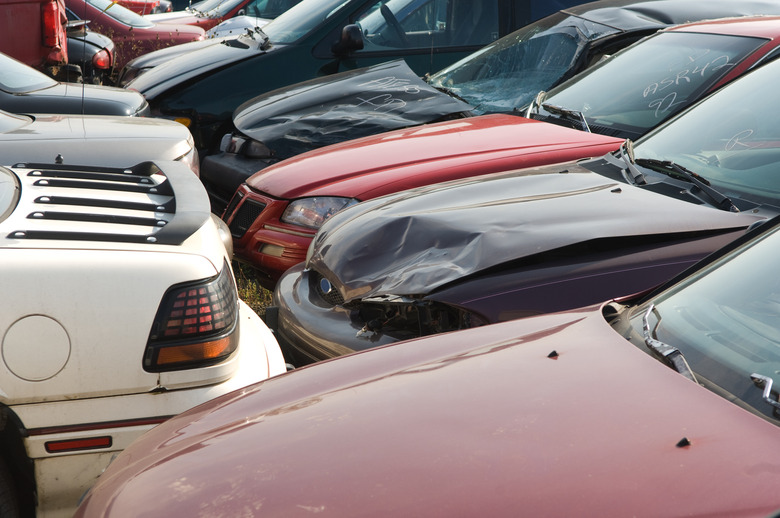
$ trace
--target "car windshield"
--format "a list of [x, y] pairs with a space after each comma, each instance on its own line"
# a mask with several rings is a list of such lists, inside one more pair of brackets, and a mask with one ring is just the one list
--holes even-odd
[[263, 31], [272, 43], [283, 44], [294, 43], [323, 22], [349, 2], [351, 0], [304, 0], [291, 8], [263, 27]]
[[644, 160], [671, 161], [705, 178], [713, 188], [729, 196], [738, 207], [741, 200], [776, 206], [780, 205], [780, 183], [777, 176], [780, 169], [780, 120], [774, 109], [778, 107], [776, 86], [780, 80], [780, 61], [775, 60], [762, 66], [721, 89], [692, 108], [646, 136], [634, 145], [634, 155], [638, 164]]
[[196, 12], [203, 13], [209, 17], [216, 17], [224, 15], [238, 4], [241, 0], [202, 0], [201, 2], [193, 3], [188, 9]]
[[538, 113], [541, 117], [549, 116], [552, 110], [544, 110], [546, 106], [563, 108], [580, 112], [593, 132], [625, 137], [637, 138], [699, 98], [736, 65], [767, 41], [763, 39], [727, 35], [672, 31], [659, 33], [626, 49], [551, 90], [545, 95]]
[[57, 82], [44, 74], [1, 53], [0, 54], [0, 89], [10, 93], [25, 93], [55, 86]]
[[539, 91], [548, 89], [557, 84], [574, 65], [590, 41], [619, 32], [617, 29], [559, 12], [529, 25], [502, 38], [492, 44], [431, 76], [429, 82], [432, 86], [449, 90], [472, 105], [478, 114], [493, 112], [507, 112], [529, 104]]
[[153, 27], [154, 24], [132, 11], [122, 6], [111, 0], [85, 0], [92, 6], [100, 11], [104, 11], [107, 15], [121, 23], [130, 27], [143, 28]]
[[[776, 422], [778, 418], [774, 407], [762, 398], [762, 389], [751, 376], [758, 374], [780, 382], [780, 281], [775, 271], [775, 254], [780, 246], [780, 228], [776, 227], [727, 255], [643, 304], [630, 309], [631, 342], [648, 352], [643, 329], [646, 324], [650, 337], [676, 349], [682, 354], [700, 384]], [[777, 400], [776, 392], [772, 399]]]

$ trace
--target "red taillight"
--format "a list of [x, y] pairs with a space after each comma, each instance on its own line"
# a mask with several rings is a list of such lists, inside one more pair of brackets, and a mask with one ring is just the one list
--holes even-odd
[[47, 47], [55, 47], [60, 46], [59, 36], [61, 28], [61, 23], [59, 5], [55, 0], [42, 5], [43, 39], [43, 45]]
[[111, 55], [106, 49], [102, 49], [95, 54], [92, 59], [93, 67], [97, 69], [103, 70], [107, 70], [111, 68]]
[[144, 369], [151, 372], [197, 368], [222, 361], [237, 348], [238, 298], [229, 266], [226, 262], [221, 272], [217, 277], [196, 283], [171, 287], [164, 296], [157, 313], [144, 356]]

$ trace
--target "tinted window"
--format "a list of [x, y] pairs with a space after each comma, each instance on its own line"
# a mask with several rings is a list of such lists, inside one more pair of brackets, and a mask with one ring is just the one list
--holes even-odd
[[44, 74], [3, 54], [0, 54], [0, 89], [10, 93], [23, 93], [38, 90], [56, 85], [58, 83]]
[[742, 197], [776, 206], [780, 205], [780, 120], [777, 116], [778, 107], [777, 85], [780, 81], [780, 61], [773, 61], [753, 71], [720, 90], [677, 118], [650, 134], [635, 145], [635, 155], [638, 159], [647, 158], [673, 161], [701, 175], [720, 191], [729, 195], [739, 207]]
[[426, 49], [434, 47], [481, 46], [498, 39], [498, 18], [497, 3], [493, 1], [475, 2], [471, 0], [382, 0], [370, 7], [357, 21], [363, 33], [365, 47], [361, 52], [374, 52], [390, 50], [417, 49]]
[[305, 35], [338, 11], [342, 7], [350, 2], [350, 0], [304, 0], [288, 10], [263, 27], [263, 31], [273, 43], [293, 43]]
[[[660, 33], [630, 47], [555, 88], [545, 96], [543, 103], [581, 112], [594, 132], [638, 137], [700, 97], [747, 55], [766, 42], [762, 39], [699, 33], [666, 32]], [[540, 110], [541, 115], [548, 115], [550, 111]]]

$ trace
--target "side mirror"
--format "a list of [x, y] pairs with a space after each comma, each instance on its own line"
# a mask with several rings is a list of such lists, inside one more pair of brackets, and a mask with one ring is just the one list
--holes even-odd
[[355, 24], [348, 24], [342, 30], [341, 39], [332, 46], [331, 51], [336, 55], [342, 55], [347, 54], [353, 51], [364, 49], [364, 45], [361, 28]]
[[241, 9], [237, 12], [237, 16], [245, 16], [246, 14], [246, 13], [245, 9]]

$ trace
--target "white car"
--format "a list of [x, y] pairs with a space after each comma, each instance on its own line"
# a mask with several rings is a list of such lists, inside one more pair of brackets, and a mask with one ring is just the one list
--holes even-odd
[[118, 167], [127, 167], [146, 160], [178, 160], [186, 164], [195, 174], [199, 175], [199, 160], [190, 131], [183, 125], [173, 121], [158, 118], [87, 115], [23, 115], [13, 114], [0, 110], [0, 165], [10, 165], [21, 162], [58, 163]]
[[210, 214], [208, 198], [198, 178], [180, 161], [158, 161], [123, 168], [30, 164], [0, 168], [0, 283], [4, 299], [0, 322], [0, 515], [71, 517], [80, 498], [117, 453], [148, 429], [174, 415], [220, 395], [286, 371], [278, 343], [260, 318], [239, 299], [231, 268], [230, 234], [219, 219]]

